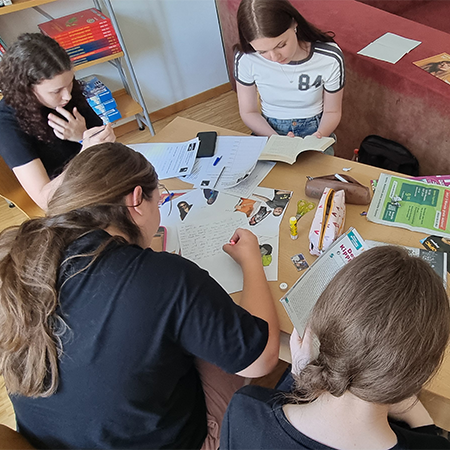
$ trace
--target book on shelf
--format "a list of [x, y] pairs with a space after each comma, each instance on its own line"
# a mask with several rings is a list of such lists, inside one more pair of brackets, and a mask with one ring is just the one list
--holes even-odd
[[122, 49], [121, 51], [120, 45], [118, 48], [114, 49], [110, 49], [98, 52], [94, 52], [94, 53], [88, 56], [84, 55], [78, 58], [74, 59], [72, 59], [74, 66], [77, 66], [94, 60], [121, 53]]
[[67, 48], [63, 46], [66, 50], [70, 57], [74, 56], [74, 57], [79, 55], [84, 54], [103, 48], [119, 44], [116, 36], [110, 36], [112, 37], [105, 38], [85, 43]]
[[38, 25], [41, 32], [57, 40], [58, 37], [75, 35], [86, 30], [94, 30], [99, 31], [104, 30], [108, 31], [114, 29], [109, 18], [95, 8], [92, 8], [77, 12], [39, 24]]
[[82, 58], [87, 58], [91, 56], [100, 54], [100, 53], [104, 56], [121, 52], [121, 49], [120, 44], [115, 44], [108, 46], [104, 47], [94, 50], [90, 52], [79, 54], [80, 55], [71, 56], [71, 60], [75, 63], [78, 60]]
[[105, 124], [113, 122], [120, 119], [122, 117], [120, 112], [117, 108], [117, 104], [112, 95], [112, 93], [98, 77], [94, 75], [89, 75], [91, 76], [84, 77], [78, 80], [83, 88], [83, 93], [92, 108]]
[[113, 122], [118, 120], [122, 117], [120, 112], [119, 112], [117, 108], [114, 108], [105, 112], [97, 115], [102, 119], [104, 124], [112, 123]]
[[292, 137], [276, 135], [269, 136], [269, 138], [261, 154], [258, 159], [261, 160], [280, 161], [290, 164], [294, 164], [299, 154], [306, 151], [312, 150], [322, 152], [332, 145], [335, 141], [332, 137], [326, 137], [318, 138], [312, 135], [306, 136], [305, 138], [297, 137]]
[[95, 106], [113, 99], [112, 93], [110, 89], [95, 75], [88, 75], [90, 76], [83, 77], [78, 80], [83, 88], [83, 92], [88, 102], [91, 106]]

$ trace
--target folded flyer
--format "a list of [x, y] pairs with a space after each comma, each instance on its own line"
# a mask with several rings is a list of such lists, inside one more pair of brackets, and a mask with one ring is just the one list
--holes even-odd
[[376, 189], [367, 214], [368, 220], [380, 224], [405, 228], [412, 231], [416, 231], [450, 238], [450, 224], [448, 220], [450, 201], [450, 187], [434, 184], [428, 184], [424, 182], [382, 173], [379, 178]]

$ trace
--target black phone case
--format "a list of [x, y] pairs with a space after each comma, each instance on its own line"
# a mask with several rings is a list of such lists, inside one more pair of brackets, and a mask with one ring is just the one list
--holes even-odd
[[199, 148], [197, 154], [197, 158], [206, 157], [211, 157], [215, 154], [215, 150], [217, 135], [217, 133], [213, 131], [207, 132], [200, 132], [196, 135], [200, 139]]

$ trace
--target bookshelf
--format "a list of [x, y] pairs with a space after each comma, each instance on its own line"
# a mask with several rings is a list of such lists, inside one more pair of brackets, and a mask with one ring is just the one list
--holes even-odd
[[[152, 135], [154, 135], [154, 131], [139, 85], [134, 69], [120, 30], [112, 5], [110, 0], [93, 0], [94, 7], [101, 11], [106, 12], [110, 19], [113, 26], [122, 49], [122, 52], [107, 56], [99, 59], [75, 66], [74, 69], [76, 71], [107, 62], [111, 64], [117, 69], [122, 81], [124, 88], [112, 93], [115, 98], [123, 120], [134, 116], [140, 129], [144, 129], [144, 125], [148, 127]], [[51, 16], [40, 9], [41, 4], [42, 5], [60, 0], [13, 0], [13, 5], [0, 7], [0, 15], [11, 13], [29, 8], [33, 8], [48, 19], [51, 20]], [[129, 76], [125, 72], [124, 65], [127, 67]], [[133, 88], [134, 96], [131, 88]]]
[[41, 5], [57, 1], [58, 0], [14, 0], [12, 5], [0, 7], [0, 15], [3, 15], [14, 12], [29, 8], [33, 8]]

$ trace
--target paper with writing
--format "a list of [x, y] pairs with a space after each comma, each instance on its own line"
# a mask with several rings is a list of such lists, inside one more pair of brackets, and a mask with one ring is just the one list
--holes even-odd
[[130, 148], [143, 154], [148, 161], [153, 165], [160, 180], [190, 174], [195, 163], [199, 142], [198, 137], [187, 142], [175, 143], [151, 143], [135, 144], [129, 145]]
[[184, 224], [179, 225], [178, 230], [182, 256], [196, 263], [201, 267], [209, 271], [210, 275], [230, 294], [242, 290], [243, 286], [243, 276], [240, 266], [228, 255], [223, 251], [222, 246], [230, 241], [231, 238], [237, 228], [248, 228], [248, 224], [245, 215], [241, 214], [235, 214], [230, 217], [224, 217], [217, 221], [212, 221], [200, 223]]

